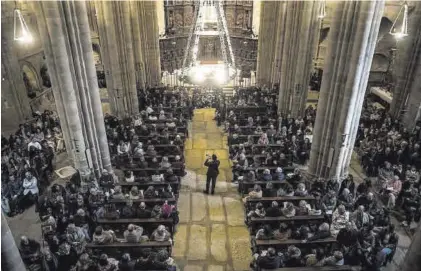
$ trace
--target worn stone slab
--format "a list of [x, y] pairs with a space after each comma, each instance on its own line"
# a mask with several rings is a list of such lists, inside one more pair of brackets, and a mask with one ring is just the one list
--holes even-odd
[[235, 199], [228, 197], [224, 197], [224, 203], [227, 214], [227, 217], [228, 225], [233, 226], [240, 226], [244, 225], [244, 213], [243, 204], [240, 199]]
[[215, 221], [225, 221], [225, 215], [222, 197], [218, 195], [209, 195], [207, 196], [208, 202], [208, 207], [210, 220]]
[[221, 149], [222, 147], [222, 141], [220, 137], [213, 137], [210, 135], [212, 134], [208, 135], [207, 144], [207, 148], [212, 149]]
[[201, 121], [196, 121], [195, 119], [192, 124], [192, 128], [194, 132], [204, 132], [206, 128], [206, 126], [205, 122]]
[[187, 225], [183, 225], [179, 224], [178, 226], [177, 224], [177, 231], [175, 235], [174, 236], [174, 245], [172, 251], [172, 256], [175, 257], [184, 257], [186, 253], [187, 243], [188, 238], [187, 237]]
[[208, 243], [207, 245], [207, 227], [202, 226], [198, 225], [191, 225], [190, 230], [189, 246], [187, 258], [189, 260], [205, 260], [207, 257], [207, 249], [209, 245]]
[[183, 270], [184, 271], [203, 271], [203, 266], [193, 265], [186, 265]]
[[197, 178], [197, 174], [192, 170], [186, 170], [186, 172], [187, 174], [182, 178], [181, 183], [181, 187], [183, 188], [187, 188], [191, 190], [195, 190], [196, 188]]
[[217, 149], [213, 150], [213, 154], [214, 153], [217, 155], [218, 159], [228, 159], [229, 157], [228, 151], [224, 149]]
[[220, 159], [220, 164], [219, 168], [224, 169], [230, 169], [231, 167], [228, 159]]
[[178, 204], [179, 215], [180, 223], [186, 223], [190, 222], [191, 218], [191, 207], [190, 196], [190, 192], [180, 192], [178, 201], [177, 206]]
[[213, 257], [216, 261], [224, 262], [227, 260], [226, 241], [227, 238], [226, 233], [225, 225], [221, 224], [214, 224], [212, 225], [211, 238], [211, 253]]
[[195, 139], [203, 139], [207, 138], [207, 133], [206, 135], [205, 131], [200, 131], [202, 132], [196, 131], [192, 134], [192, 138]]
[[202, 138], [198, 139], [193, 139], [193, 149], [199, 149], [203, 150], [207, 149], [207, 140], [205, 138]]
[[201, 149], [193, 149], [189, 150], [185, 150], [185, 158], [186, 160], [192, 158], [199, 158], [203, 159], [205, 156], [205, 151]]
[[201, 161], [204, 159], [199, 158], [186, 156], [185, 165], [187, 169], [191, 169], [193, 170], [202, 168], [203, 166], [204, 161]]
[[228, 227], [229, 246], [231, 254], [233, 266], [233, 270], [249, 270], [249, 265], [252, 259], [252, 254], [250, 248], [250, 242], [249, 233], [246, 227]]
[[215, 188], [215, 192], [218, 193], [224, 193], [228, 191], [228, 183], [223, 181], [217, 181]]
[[192, 121], [193, 119], [193, 123], [197, 121], [204, 121], [204, 116], [203, 112], [196, 112], [195, 110], [194, 115]]
[[185, 149], [188, 150], [192, 149], [193, 143], [193, 142], [191, 138], [187, 138], [185, 141], [184, 146], [185, 144]]
[[208, 266], [208, 271], [224, 271], [224, 266], [216, 265], [212, 265]]
[[196, 193], [192, 193], [192, 208], [193, 206], [192, 213], [192, 220], [195, 221], [200, 221], [204, 219], [206, 215], [206, 201], [205, 196], [203, 193], [199, 192], [194, 192]]
[[226, 182], [227, 178], [226, 177], [226, 171], [223, 169], [222, 168], [219, 172], [219, 173], [217, 177], [217, 182]]

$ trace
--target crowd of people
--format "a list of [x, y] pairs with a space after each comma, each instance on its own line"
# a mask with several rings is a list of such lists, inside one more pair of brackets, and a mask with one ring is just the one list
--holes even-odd
[[2, 210], [6, 215], [11, 216], [22, 212], [27, 208], [37, 202], [38, 197], [48, 186], [51, 181], [51, 176], [54, 170], [53, 163], [55, 154], [65, 150], [64, 141], [60, 126], [58, 119], [51, 111], [45, 110], [43, 113], [35, 112], [32, 120], [20, 125], [18, 130], [7, 138], [3, 134], [1, 142], [2, 146], [1, 179], [2, 179], [1, 186], [2, 191], [1, 196]]
[[418, 124], [413, 131], [409, 131], [401, 125], [399, 121], [394, 119], [383, 109], [375, 106], [375, 104], [367, 102], [364, 106], [357, 135], [356, 148], [360, 156], [362, 166], [368, 176], [378, 178], [375, 185], [378, 191], [386, 200], [389, 209], [394, 209], [401, 210], [405, 215], [404, 225], [408, 226], [414, 221], [419, 223], [421, 215], [421, 184], [420, 180], [421, 172], [421, 124]]
[[[310, 183], [303, 179], [298, 169], [293, 166], [297, 164], [305, 164], [308, 159], [316, 110], [310, 106], [306, 109], [305, 116], [296, 119], [276, 115], [276, 99], [260, 91], [254, 93], [249, 89], [238, 93], [232, 100], [231, 107], [226, 119], [226, 129], [229, 133], [230, 158], [234, 161], [233, 178], [240, 183], [240, 188], [245, 190], [246, 223], [250, 229], [254, 259], [250, 266], [258, 270], [287, 267], [324, 266], [338, 266], [343, 265], [360, 266], [365, 270], [378, 270], [392, 260], [398, 243], [398, 237], [390, 220], [390, 209], [377, 202], [375, 195], [375, 187], [369, 179], [358, 185], [354, 182], [352, 174], [341, 182], [334, 180], [315, 180]], [[252, 114], [251, 108], [263, 103], [267, 104], [267, 110]], [[389, 183], [396, 193], [399, 188], [395, 180]], [[277, 240], [269, 245], [263, 240]]]

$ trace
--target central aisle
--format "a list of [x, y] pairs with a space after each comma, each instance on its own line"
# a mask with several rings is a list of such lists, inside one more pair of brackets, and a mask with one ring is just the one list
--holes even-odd
[[[185, 154], [187, 174], [182, 180], [182, 185], [178, 202], [180, 216], [180, 220], [175, 237], [175, 243], [172, 254], [181, 270], [198, 271], [248, 270], [251, 259], [250, 242], [249, 233], [244, 223], [244, 211], [242, 201], [236, 190], [226, 179], [231, 180], [231, 169], [228, 157], [227, 139], [221, 129], [217, 127], [216, 122], [213, 120], [215, 109], [196, 109], [189, 131], [190, 138], [185, 141]], [[221, 162], [220, 173], [218, 177], [214, 195], [206, 195], [202, 193], [205, 186], [207, 168], [203, 165], [206, 153], [211, 154], [215, 153]]]

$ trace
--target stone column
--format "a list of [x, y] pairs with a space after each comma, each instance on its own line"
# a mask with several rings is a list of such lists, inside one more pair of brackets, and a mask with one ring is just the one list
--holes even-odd
[[[98, 177], [103, 167], [111, 169], [110, 158], [104, 124], [101, 104], [93, 57], [89, 25], [85, 3], [76, 1], [52, 2], [34, 2], [38, 24], [44, 47], [48, 67], [50, 73], [53, 91], [64, 136], [68, 138], [66, 142], [70, 142], [70, 146], [66, 146], [70, 151], [76, 168], [81, 172], [82, 176], [90, 175], [90, 167]], [[92, 161], [90, 166], [88, 160]]]
[[142, 21], [140, 17], [140, 13], [139, 6], [140, 1], [130, 1], [130, 7], [132, 26], [133, 47], [134, 53], [135, 70], [136, 78], [136, 82], [137, 88], [145, 89], [146, 81], [145, 67], [143, 51], [144, 43], [141, 42], [143, 41], [142, 34], [143, 28], [141, 27]]
[[278, 26], [279, 36], [278, 58], [279, 62], [278, 68], [279, 76], [278, 81], [274, 82], [279, 84], [278, 112], [284, 114], [290, 114], [295, 118], [302, 115], [305, 109], [310, 75], [313, 65], [313, 56], [317, 42], [317, 36], [319, 32], [318, 21], [318, 14], [320, 1], [287, 1], [286, 5], [282, 24]]
[[7, 222], [6, 218], [4, 216], [3, 211], [1, 214], [1, 248], [2, 268], [5, 268], [5, 270], [14, 271], [25, 271], [26, 269], [12, 234]]
[[403, 271], [413, 271], [415, 266], [421, 266], [421, 224], [419, 224], [417, 229], [415, 233], [411, 239], [412, 242], [407, 252], [403, 262], [399, 269]]
[[364, 98], [373, 55], [376, 44], [381, 18], [383, 13], [384, 1], [345, 1], [335, 3], [332, 25], [330, 30], [327, 51], [327, 58], [325, 63], [315, 125], [310, 157], [309, 173], [326, 178], [340, 178], [347, 174], [350, 160], [352, 153]]
[[397, 52], [395, 66], [396, 75], [395, 86], [393, 90], [393, 98], [390, 110], [390, 112], [395, 118], [399, 118], [403, 115], [403, 119], [404, 125], [410, 129], [414, 127], [417, 115], [420, 109], [421, 101], [421, 93], [420, 89], [421, 83], [421, 9], [421, 2], [411, 2], [415, 5], [415, 9], [410, 14], [408, 20], [408, 31], [409, 35], [397, 41]]
[[140, 1], [139, 6], [141, 21], [141, 29], [143, 36], [144, 44], [143, 49], [143, 53], [144, 57], [147, 87], [148, 86], [152, 87], [160, 84], [161, 80], [161, 67], [160, 60], [158, 19], [156, 2], [152, 1]]
[[275, 32], [276, 28], [273, 23], [277, 21], [278, 10], [281, 3], [276, 1], [262, 1], [261, 3], [260, 26], [258, 42], [257, 70], [257, 82], [260, 86], [265, 85], [270, 86], [272, 69], [272, 66], [274, 62], [274, 49], [276, 38]]
[[103, 60], [108, 93], [109, 94], [111, 111], [115, 116], [122, 117], [139, 113], [136, 84], [135, 62], [132, 33], [130, 3], [129, 1], [95, 1], [97, 13], [99, 35], [101, 50], [101, 56]]

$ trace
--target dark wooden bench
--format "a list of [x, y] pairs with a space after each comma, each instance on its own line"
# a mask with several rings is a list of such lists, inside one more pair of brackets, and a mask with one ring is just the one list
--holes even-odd
[[129, 189], [133, 186], [142, 187], [142, 188], [146, 188], [150, 186], [157, 187], [168, 187], [168, 185], [171, 185], [171, 187], [174, 193], [177, 194], [179, 190], [180, 186], [180, 183], [178, 182], [165, 182], [167, 181], [161, 182], [153, 182], [149, 181], [147, 182], [120, 182], [117, 184], [123, 188], [124, 189], [125, 188]]
[[248, 198], [246, 202], [246, 209], [250, 211], [251, 206], [260, 202], [265, 206], [270, 206], [273, 201], [275, 201], [279, 203], [286, 202], [298, 202], [302, 200], [304, 200], [308, 202], [315, 200], [316, 199], [312, 196], [307, 196], [303, 197], [294, 196], [290, 197], [272, 197], [252, 198]]
[[253, 235], [257, 229], [261, 226], [267, 224], [273, 225], [271, 226], [273, 227], [277, 227], [281, 223], [288, 223], [293, 222], [296, 224], [315, 222], [321, 223], [325, 221], [327, 216], [323, 215], [306, 215], [304, 216], [299, 216], [287, 217], [283, 216], [277, 217], [267, 217], [259, 218], [253, 217], [249, 219], [248, 220], [250, 226], [250, 230]]
[[[168, 203], [174, 203], [176, 202], [176, 198], [153, 198], [151, 199], [138, 199], [130, 200], [134, 203], [146, 202], [144, 203], [147, 205], [157, 204], [161, 205], [166, 201], [168, 201]], [[127, 204], [128, 200], [124, 199], [110, 199], [109, 202], [112, 203], [117, 204]]]
[[90, 243], [86, 245], [86, 248], [92, 250], [94, 254], [98, 255], [106, 251], [108, 255], [117, 256], [119, 259], [123, 253], [129, 252], [131, 256], [135, 258], [139, 253], [132, 253], [135, 251], [141, 249], [148, 248], [158, 250], [163, 249], [167, 249], [170, 256], [172, 251], [172, 246], [171, 242], [167, 241], [163, 242], [150, 241], [142, 243], [135, 243], [119, 242], [108, 244], [96, 244]]
[[331, 266], [311, 267], [291, 267], [287, 268], [267, 269], [262, 269], [258, 268], [257, 271], [352, 271], [357, 270], [356, 268], [348, 265], [343, 265], [341, 266]]
[[297, 246], [301, 246], [322, 245], [331, 245], [335, 243], [336, 243], [336, 238], [332, 237], [327, 237], [329, 238], [321, 239], [309, 242], [302, 242], [302, 240], [289, 239], [287, 240], [255, 240], [255, 246], [259, 249], [263, 248], [264, 247], [275, 247], [273, 248], [287, 247], [291, 245]]

